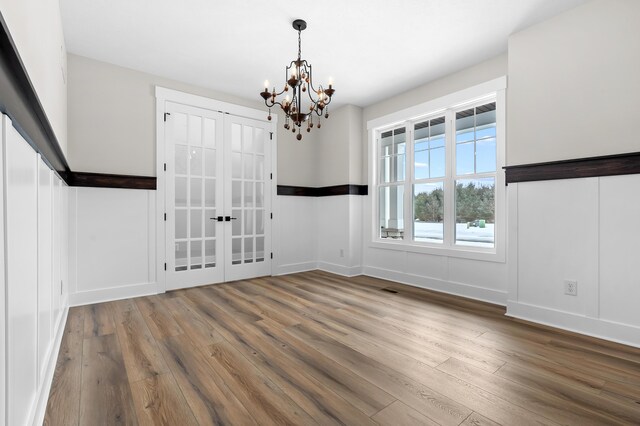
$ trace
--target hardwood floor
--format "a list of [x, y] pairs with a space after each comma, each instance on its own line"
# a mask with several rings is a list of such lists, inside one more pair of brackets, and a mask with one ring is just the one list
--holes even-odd
[[500, 307], [366, 277], [346, 278], [318, 271], [292, 275], [254, 279], [70, 309], [45, 418], [45, 425], [197, 425], [334, 424], [363, 425], [573, 425], [640, 424], [640, 349], [625, 346], [507, 318]]

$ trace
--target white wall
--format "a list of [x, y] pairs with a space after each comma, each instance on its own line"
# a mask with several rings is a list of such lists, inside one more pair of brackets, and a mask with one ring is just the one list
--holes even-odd
[[[69, 148], [68, 161], [72, 170], [116, 174], [155, 176], [156, 146], [155, 127], [155, 85], [262, 110], [267, 117], [267, 110], [257, 92], [255, 100], [249, 100], [208, 89], [194, 86], [145, 73], [70, 54], [69, 59]], [[278, 183], [288, 185], [313, 186], [315, 140], [317, 129], [309, 133], [304, 133], [303, 141], [298, 141], [292, 133], [283, 129], [284, 120], [280, 120], [278, 130]]]
[[150, 294], [158, 292], [155, 268], [156, 257], [155, 226], [156, 196], [155, 191], [147, 190], [104, 188], [71, 188], [69, 205], [70, 211], [70, 304], [74, 306]]
[[508, 51], [509, 81], [508, 102], [509, 106], [507, 164], [512, 165], [640, 151], [640, 140], [633, 125], [640, 113], [638, 98], [640, 91], [640, 4], [637, 0], [594, 0], [511, 36]]
[[361, 181], [362, 160], [363, 161], [361, 140], [362, 136], [362, 108], [352, 105], [346, 105], [331, 111], [329, 119], [323, 119], [323, 125], [321, 129], [314, 129], [313, 132], [317, 132], [317, 141], [314, 145], [315, 153], [315, 167], [314, 186], [319, 187], [348, 184], [359, 184], [367, 181]]
[[[623, 176], [509, 184], [512, 216], [517, 218], [517, 231], [511, 235], [514, 262], [509, 266], [514, 269], [509, 291], [508, 314], [519, 317], [629, 344], [640, 347], [640, 311], [637, 304], [640, 299], [640, 269], [637, 263], [637, 242], [640, 235], [636, 223], [640, 213], [640, 202], [634, 197], [629, 197], [629, 188], [640, 186], [640, 175]], [[578, 286], [577, 296], [564, 295], [564, 280], [577, 280]]]
[[18, 50], [27, 72], [64, 153], [67, 154], [67, 57], [58, 0], [0, 0], [0, 10]]

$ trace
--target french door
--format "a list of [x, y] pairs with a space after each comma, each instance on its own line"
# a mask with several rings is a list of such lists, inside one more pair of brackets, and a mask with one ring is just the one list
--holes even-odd
[[271, 154], [268, 124], [260, 121], [175, 103], [168, 102], [165, 127], [166, 189], [165, 198], [166, 224], [165, 228], [167, 265], [166, 280], [167, 289], [183, 288], [271, 274], [270, 248], [271, 244], [271, 187], [270, 180]]

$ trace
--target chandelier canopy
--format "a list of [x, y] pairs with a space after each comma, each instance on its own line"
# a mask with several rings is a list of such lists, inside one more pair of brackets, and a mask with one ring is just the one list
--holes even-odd
[[[308, 133], [314, 126], [314, 112], [317, 117], [317, 128], [321, 127], [320, 119], [324, 115], [325, 119], [329, 117], [328, 107], [335, 91], [332, 86], [332, 81], [329, 81], [328, 88], [319, 85], [317, 90], [313, 83], [312, 67], [306, 60], [301, 59], [301, 32], [308, 26], [304, 20], [297, 19], [292, 22], [293, 28], [298, 31], [298, 57], [287, 66], [285, 72], [285, 84], [282, 91], [276, 92], [275, 86], [269, 91], [269, 82], [265, 80], [264, 89], [260, 94], [269, 110], [268, 120], [271, 120], [271, 108], [278, 104], [286, 116], [284, 126], [287, 130], [291, 129], [293, 133], [298, 132], [297, 139], [302, 140], [301, 128], [305, 126]], [[278, 97], [287, 92], [284, 99]]]

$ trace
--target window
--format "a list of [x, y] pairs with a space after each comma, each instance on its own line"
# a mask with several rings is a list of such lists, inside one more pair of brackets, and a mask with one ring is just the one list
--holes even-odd
[[495, 206], [496, 160], [496, 102], [486, 104], [456, 112], [455, 117], [455, 165], [455, 244], [483, 247], [494, 247], [495, 241]]
[[381, 234], [382, 238], [404, 238], [404, 215], [403, 208], [406, 155], [406, 130], [402, 127], [384, 132], [380, 136], [380, 149], [379, 156], [380, 160], [379, 191], [380, 208], [379, 213]]
[[438, 250], [454, 250], [496, 253], [497, 218], [501, 217], [498, 208], [502, 203], [504, 188], [503, 178], [498, 172], [502, 166], [503, 135], [499, 131], [503, 95], [493, 97], [448, 108], [440, 108], [438, 112], [374, 130], [373, 135], [376, 147], [374, 183], [376, 187], [377, 202], [373, 210], [378, 224], [374, 232], [374, 241], [404, 246], [423, 247]]

